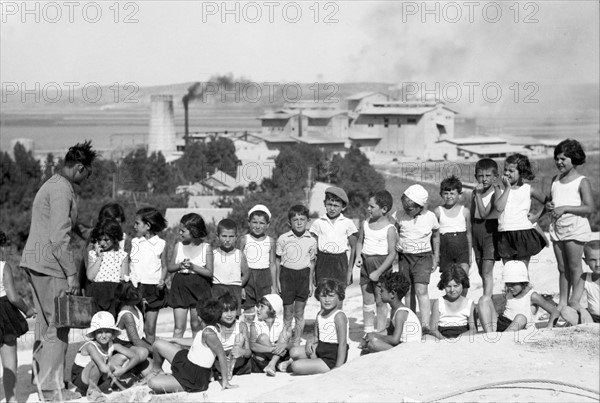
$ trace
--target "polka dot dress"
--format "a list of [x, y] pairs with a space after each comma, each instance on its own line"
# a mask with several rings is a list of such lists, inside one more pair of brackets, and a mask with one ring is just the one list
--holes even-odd
[[[120, 282], [121, 278], [121, 266], [124, 260], [127, 256], [126, 252], [122, 250], [118, 250], [116, 251], [111, 251], [101, 252], [102, 258], [101, 266], [98, 273], [93, 281], [96, 282]], [[96, 262], [99, 258], [95, 250], [89, 251], [89, 259], [91, 263]]]

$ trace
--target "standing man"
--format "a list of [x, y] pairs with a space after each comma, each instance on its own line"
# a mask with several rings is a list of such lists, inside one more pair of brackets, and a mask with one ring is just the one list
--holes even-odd
[[20, 265], [26, 270], [33, 289], [33, 299], [37, 312], [33, 360], [34, 372], [37, 367], [37, 377], [34, 381], [42, 392], [44, 400], [70, 400], [82, 397], [77, 393], [66, 390], [63, 376], [68, 342], [69, 328], [55, 328], [54, 298], [63, 292], [74, 294], [79, 293], [79, 283], [74, 250], [71, 245], [72, 234], [77, 224], [77, 201], [72, 184], [80, 184], [92, 174], [92, 164], [97, 155], [89, 141], [70, 147], [65, 157], [64, 167], [45, 182], [38, 191], [33, 202], [31, 225], [26, 245], [23, 251]]

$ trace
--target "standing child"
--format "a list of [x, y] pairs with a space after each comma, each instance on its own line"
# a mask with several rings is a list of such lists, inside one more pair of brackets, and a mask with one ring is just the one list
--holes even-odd
[[166, 306], [166, 293], [165, 282], [167, 274], [167, 259], [165, 251], [165, 241], [156, 235], [165, 229], [168, 224], [160, 212], [154, 208], [146, 207], [137, 211], [135, 219], [134, 228], [136, 235], [132, 240], [132, 248], [130, 256], [130, 270], [132, 283], [139, 288], [146, 303], [145, 310], [145, 333], [147, 341], [151, 344], [155, 341], [156, 326], [159, 310]]
[[[393, 199], [389, 191], [383, 190], [374, 193], [369, 199], [368, 209], [369, 219], [364, 221], [359, 233], [356, 249], [356, 260], [355, 265], [361, 268], [360, 284], [363, 300], [363, 310], [364, 332], [369, 333], [375, 330], [375, 324], [378, 332], [384, 330], [387, 317], [387, 308], [380, 295], [375, 289], [380, 276], [391, 269], [395, 256], [395, 247], [397, 235], [396, 228], [387, 216], [393, 205]], [[375, 311], [377, 311], [377, 318], [375, 321]]]
[[546, 241], [543, 235], [536, 230], [528, 217], [532, 197], [544, 205], [546, 197], [539, 191], [523, 181], [535, 179], [529, 159], [525, 156], [520, 154], [513, 154], [505, 160], [502, 182], [504, 186], [502, 194], [497, 200], [495, 208], [500, 215], [498, 221], [499, 240], [498, 245], [498, 252], [504, 263], [510, 260], [522, 260], [527, 267], [531, 257], [539, 253], [545, 245]]
[[485, 158], [476, 162], [475, 169], [475, 177], [478, 183], [473, 192], [473, 196], [471, 204], [471, 226], [473, 249], [478, 270], [483, 282], [483, 294], [491, 297], [493, 292], [493, 270], [495, 261], [500, 259], [497, 253], [498, 223], [498, 219], [499, 213], [495, 210], [494, 205], [497, 199], [501, 194], [499, 187], [495, 184], [498, 178], [498, 165], [493, 159]]
[[[216, 326], [222, 315], [222, 303], [216, 300], [210, 299], [198, 304], [198, 315], [203, 322], [205, 326], [193, 339], [187, 338], [158, 339], [153, 346], [153, 360], [151, 376], [147, 385], [156, 393], [199, 392], [207, 390], [210, 382], [211, 369], [217, 356], [220, 363], [221, 373], [227, 373], [226, 359], [222, 344], [219, 339], [219, 332]], [[161, 369], [165, 359], [171, 363], [172, 374], [164, 374]], [[229, 384], [227, 377], [222, 377], [222, 389], [229, 389], [236, 386]]]
[[[581, 323], [600, 323], [600, 240], [594, 240], [587, 243], [584, 248], [585, 260], [592, 272], [582, 274], [581, 279], [577, 286], [574, 286], [572, 295], [568, 306], [561, 310], [561, 314], [565, 320], [574, 325]], [[580, 302], [585, 291], [587, 302], [587, 307], [582, 306]]]
[[418, 300], [422, 326], [424, 334], [428, 331], [430, 319], [430, 302], [428, 294], [428, 286], [432, 272], [437, 266], [437, 260], [439, 245], [439, 225], [435, 214], [425, 208], [429, 194], [423, 186], [416, 184], [406, 189], [401, 198], [403, 209], [395, 212], [392, 216], [397, 222], [399, 238], [395, 248], [398, 253], [400, 272], [409, 278], [411, 282], [410, 309], [416, 312], [416, 305], [415, 296]]
[[474, 335], [477, 332], [474, 315], [475, 305], [472, 300], [463, 296], [463, 289], [468, 288], [470, 284], [468, 276], [460, 264], [456, 263], [451, 263], [446, 269], [441, 272], [441, 278], [438, 284], [438, 288], [445, 291], [445, 295], [433, 301], [430, 328], [430, 334], [438, 339], [442, 339], [447, 338], [451, 339], [459, 337], [463, 333], [469, 332]]
[[550, 314], [547, 326], [550, 330], [553, 326], [554, 321], [559, 317], [560, 313], [554, 304], [548, 301], [538, 293], [534, 291], [529, 282], [528, 270], [524, 262], [519, 260], [513, 260], [505, 263], [503, 271], [503, 280], [505, 284], [506, 302], [506, 306], [503, 314], [498, 315], [491, 297], [484, 295], [480, 298], [478, 305], [478, 312], [483, 329], [485, 333], [492, 332], [503, 332], [507, 330], [515, 331], [525, 329], [526, 325], [535, 326], [532, 308], [541, 307]]
[[[35, 309], [26, 305], [22, 298], [18, 294], [13, 279], [11, 267], [2, 259], [0, 262], [0, 356], [3, 368], [3, 384], [5, 397], [7, 402], [16, 402], [17, 358], [17, 350], [16, 345], [17, 339], [28, 331], [28, 325], [21, 312], [24, 312], [28, 319], [35, 315]], [[0, 232], [0, 246], [5, 246], [7, 239], [4, 232]]]
[[260, 300], [266, 295], [270, 293], [277, 293], [277, 277], [275, 258], [275, 251], [276, 243], [274, 239], [266, 234], [271, 217], [269, 209], [265, 205], [258, 204], [251, 208], [248, 213], [248, 221], [250, 232], [240, 239], [239, 248], [245, 255], [250, 271], [249, 278], [245, 288], [245, 295], [246, 299], [243, 306], [246, 321], [251, 322], [255, 319], [255, 307]]
[[559, 289], [560, 293], [559, 310], [568, 305], [570, 291], [578, 287], [583, 273], [582, 266], [582, 258], [584, 245], [589, 239], [591, 232], [590, 225], [586, 215], [593, 213], [595, 209], [589, 180], [578, 172], [577, 168], [585, 163], [586, 155], [580, 143], [571, 139], [566, 139], [558, 144], [554, 151], [554, 158], [556, 166], [560, 173], [552, 179], [550, 201], [546, 205], [552, 216], [549, 230], [551, 238], [559, 272]]
[[236, 316], [239, 317], [241, 313], [243, 287], [247, 284], [249, 276], [249, 270], [245, 255], [241, 251], [235, 247], [237, 236], [237, 227], [235, 222], [230, 219], [222, 219], [217, 226], [217, 239], [219, 247], [213, 250], [214, 261], [213, 282], [212, 292], [213, 298], [218, 298], [228, 293], [236, 300], [237, 311]]
[[128, 254], [119, 246], [123, 238], [123, 232], [119, 222], [108, 219], [98, 223], [92, 231], [90, 239], [93, 249], [88, 252], [87, 278], [91, 281], [87, 289], [87, 296], [94, 297], [99, 311], [109, 311], [115, 318], [117, 315], [117, 300], [115, 297], [115, 291], [120, 282], [129, 271], [129, 265]]
[[195, 309], [199, 301], [211, 298], [211, 284], [213, 273], [213, 255], [211, 246], [202, 240], [208, 235], [203, 218], [194, 212], [182, 216], [179, 226], [180, 241], [173, 246], [170, 261], [168, 267], [168, 272], [175, 272], [167, 300], [168, 305], [173, 308], [174, 322], [173, 337], [180, 338], [185, 334], [188, 312], [190, 312], [190, 326], [194, 336], [200, 331], [201, 325]]
[[259, 301], [257, 317], [257, 321], [251, 324], [250, 335], [250, 347], [252, 351], [252, 372], [265, 372], [267, 376], [275, 376], [278, 363], [280, 359], [287, 358], [291, 332], [283, 324], [282, 318], [283, 314], [283, 302], [279, 295], [275, 294], [268, 294]]
[[113, 343], [113, 338], [120, 333], [120, 329], [116, 327], [114, 318], [109, 312], [99, 311], [92, 317], [90, 329], [86, 335], [90, 340], [84, 343], [79, 349], [73, 363], [71, 374], [71, 381], [80, 393], [87, 395], [89, 401], [105, 401], [106, 397], [102, 393], [99, 386], [105, 381], [110, 383], [128, 372], [140, 363], [137, 356], [128, 348], [120, 344]]
[[358, 231], [353, 221], [342, 214], [349, 202], [346, 192], [341, 187], [326, 187], [324, 204], [326, 208], [326, 214], [315, 221], [309, 230], [317, 240], [318, 248], [314, 272], [316, 283], [327, 277], [339, 280], [345, 286], [350, 285], [352, 281], [352, 267], [348, 261], [354, 262], [357, 236]]
[[[441, 271], [446, 270], [452, 263], [458, 263], [467, 274], [469, 272], [471, 261], [472, 240], [471, 231], [470, 212], [468, 208], [460, 204], [459, 201], [462, 195], [462, 184], [459, 178], [452, 176], [441, 181], [440, 188], [440, 194], [444, 204], [433, 210], [439, 223], [440, 242], [438, 263]], [[462, 291], [466, 294], [468, 287]]]
[[391, 308], [390, 321], [386, 334], [374, 332], [365, 334], [362, 344], [363, 351], [370, 353], [384, 351], [388, 350], [402, 343], [413, 342], [420, 342], [422, 337], [422, 330], [420, 322], [416, 314], [402, 303], [402, 298], [404, 298], [410, 287], [410, 282], [408, 278], [401, 273], [388, 271], [381, 276], [377, 285], [379, 291], [383, 302], [389, 304]]
[[[252, 354], [249, 343], [249, 333], [246, 323], [238, 318], [237, 313], [239, 307], [237, 299], [227, 293], [218, 298], [223, 308], [223, 312], [218, 325], [219, 335], [226, 356], [228, 372], [226, 374], [229, 381], [231, 381], [233, 375], [242, 375], [251, 373], [252, 366], [250, 358]], [[213, 370], [222, 375], [220, 372], [221, 365], [217, 357], [213, 366]]]
[[290, 371], [297, 375], [308, 375], [328, 372], [332, 369], [341, 367], [347, 361], [349, 348], [347, 339], [349, 332], [348, 320], [344, 312], [340, 309], [341, 303], [345, 297], [345, 286], [337, 280], [329, 279], [323, 279], [318, 283], [315, 294], [321, 305], [321, 309], [318, 314], [315, 323], [315, 337], [317, 341], [308, 343], [304, 346], [293, 347], [290, 352], [291, 359], [278, 366], [281, 371]]
[[317, 243], [307, 230], [307, 224], [309, 220], [309, 209], [302, 205], [293, 205], [288, 212], [288, 220], [291, 230], [283, 234], [278, 238], [276, 248], [276, 255], [278, 287], [280, 291], [284, 306], [284, 326], [291, 328], [293, 318], [295, 322], [295, 328], [293, 336], [293, 344], [299, 344], [304, 328], [304, 311], [308, 297], [312, 294], [314, 279], [314, 267], [316, 256]]

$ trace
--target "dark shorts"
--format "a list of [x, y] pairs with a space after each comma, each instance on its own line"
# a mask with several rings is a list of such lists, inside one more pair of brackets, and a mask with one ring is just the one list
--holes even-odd
[[[252, 363], [250, 358], [242, 357], [238, 357], [235, 362], [233, 371], [233, 375], [244, 375], [252, 373]], [[216, 358], [213, 367], [213, 371], [221, 375], [221, 371], [220, 364], [218, 358]]]
[[242, 288], [240, 285], [218, 284], [213, 284], [212, 289], [212, 297], [216, 299], [228, 293], [237, 301], [238, 307], [237, 313], [241, 315], [242, 299]]
[[187, 309], [196, 307], [199, 301], [203, 301], [211, 298], [211, 285], [208, 279], [196, 273], [190, 273], [186, 274], [182, 273], [176, 273], [173, 278], [170, 291], [167, 297], [168, 306], [175, 308], [182, 308]]
[[205, 368], [192, 363], [188, 358], [188, 349], [183, 349], [176, 353], [171, 364], [172, 374], [173, 376], [187, 392], [198, 392], [207, 390], [210, 382], [211, 370], [210, 368]]
[[324, 278], [329, 278], [337, 280], [341, 282], [345, 289], [347, 285], [348, 267], [349, 267], [348, 256], [346, 253], [334, 254], [318, 251], [317, 254], [315, 266], [315, 278], [317, 283]]
[[511, 325], [512, 321], [503, 315], [499, 315], [497, 321], [497, 332], [503, 332]]
[[440, 271], [445, 270], [451, 263], [467, 264], [469, 263], [470, 251], [466, 232], [457, 232], [453, 233], [440, 234], [440, 259], [439, 263]]
[[[268, 365], [270, 361], [273, 357], [273, 353], [259, 353], [253, 352], [250, 359], [251, 363], [251, 372], [256, 373], [263, 373], [264, 368]], [[289, 359], [289, 353], [286, 349], [285, 352], [280, 361], [284, 361]]]
[[371, 293], [375, 293], [375, 285], [377, 284], [370, 280], [369, 275], [380, 267], [387, 257], [387, 255], [365, 255], [361, 255], [362, 259], [362, 265], [361, 267], [359, 284], [362, 286], [367, 284], [367, 291]]
[[452, 339], [458, 337], [469, 330], [469, 326], [467, 325], [463, 325], [465, 326], [448, 326], [444, 327], [442, 326], [438, 326], [438, 331], [446, 338]]
[[154, 284], [139, 284], [138, 287], [143, 297], [147, 303], [146, 307], [146, 311], [157, 311], [167, 306], [167, 291], [166, 287], [160, 288]]
[[116, 282], [91, 282], [86, 289], [86, 295], [89, 297], [93, 297], [95, 301], [95, 311], [106, 311], [111, 313], [116, 318], [118, 313], [117, 310], [117, 305], [118, 301], [115, 297], [115, 290], [120, 283]]
[[300, 270], [291, 269], [281, 266], [280, 274], [281, 296], [284, 305], [291, 305], [296, 301], [303, 302], [307, 301], [310, 289], [310, 268], [298, 269]]
[[[319, 341], [316, 348], [315, 352], [317, 357], [324, 361], [325, 363], [330, 369], [335, 368], [337, 363], [338, 349], [339, 344], [335, 343], [328, 343]], [[346, 363], [348, 356], [349, 346], [347, 346], [346, 357], [344, 363]]]
[[[89, 387], [89, 385], [83, 382], [82, 377], [82, 373], [85, 368], [73, 363], [71, 371], [71, 382], [76, 388], [76, 390], [84, 396], [86, 395]], [[101, 375], [101, 376], [98, 382], [98, 386], [102, 389], [109, 386], [110, 378], [106, 375]]]
[[512, 231], [499, 232], [498, 253], [502, 259], [509, 260], [520, 260], [529, 259], [533, 256], [538, 254], [543, 248], [546, 242], [542, 235], [539, 232], [532, 228], [533, 229]]
[[[600, 316], [598, 315], [596, 315], [590, 312], [589, 309], [586, 308], [586, 309], [592, 318], [593, 322], [596, 323], [600, 323]], [[578, 312], [579, 322], [577, 323], [581, 324], [581, 314], [582, 313]]]
[[398, 256], [399, 271], [412, 281], [413, 283], [429, 284], [432, 271], [433, 261], [433, 257], [431, 251], [417, 254], [399, 253]]
[[246, 298], [243, 304], [244, 309], [255, 307], [264, 296], [271, 293], [272, 281], [270, 269], [266, 268], [267, 269], [250, 269], [249, 278], [248, 282], [245, 287]]
[[482, 260], [491, 260], [495, 261], [500, 259], [500, 258], [497, 252], [498, 236], [498, 219], [472, 219], [472, 240], [475, 259], [478, 264], [478, 268], [481, 270], [479, 267]]

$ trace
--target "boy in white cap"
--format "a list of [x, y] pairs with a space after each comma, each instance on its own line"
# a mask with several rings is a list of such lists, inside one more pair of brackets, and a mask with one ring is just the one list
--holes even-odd
[[271, 214], [268, 208], [262, 204], [258, 204], [251, 208], [248, 213], [248, 217], [249, 233], [241, 237], [238, 246], [245, 256], [250, 273], [244, 290], [245, 296], [245, 300], [243, 304], [245, 318], [247, 322], [252, 322], [255, 317], [255, 307], [264, 296], [271, 293], [277, 293], [276, 248], [276, 244], [275, 239], [266, 234], [271, 218]]
[[[326, 208], [326, 214], [314, 221], [311, 227], [310, 231], [317, 240], [317, 254], [314, 272], [315, 276], [315, 284], [324, 278], [336, 279], [346, 286], [351, 284], [352, 268], [348, 261], [354, 262], [355, 249], [357, 240], [358, 231], [353, 221], [342, 214], [349, 202], [346, 192], [338, 187], [332, 186], [326, 188], [324, 204]], [[350, 249], [350, 255], [346, 254]]]
[[505, 284], [506, 292], [506, 306], [504, 312], [498, 315], [491, 297], [487, 295], [483, 295], [480, 299], [478, 305], [478, 312], [483, 329], [485, 333], [492, 332], [503, 332], [509, 330], [516, 331], [524, 329], [527, 326], [535, 326], [535, 320], [532, 311], [532, 307], [540, 307], [550, 313], [547, 328], [551, 329], [555, 320], [561, 315], [557, 308], [553, 303], [548, 301], [533, 289], [529, 282], [528, 270], [526, 264], [522, 261], [516, 260], [506, 261], [503, 270], [503, 280]]
[[395, 248], [398, 253], [399, 270], [411, 281], [410, 300], [410, 308], [416, 313], [416, 300], [418, 300], [422, 329], [424, 334], [429, 331], [430, 313], [430, 302], [428, 294], [428, 286], [432, 272], [437, 266], [436, 257], [438, 253], [440, 240], [439, 235], [439, 224], [435, 214], [425, 208], [429, 194], [423, 186], [416, 184], [406, 189], [401, 198], [403, 209], [395, 212], [392, 217], [396, 220], [399, 238]]

